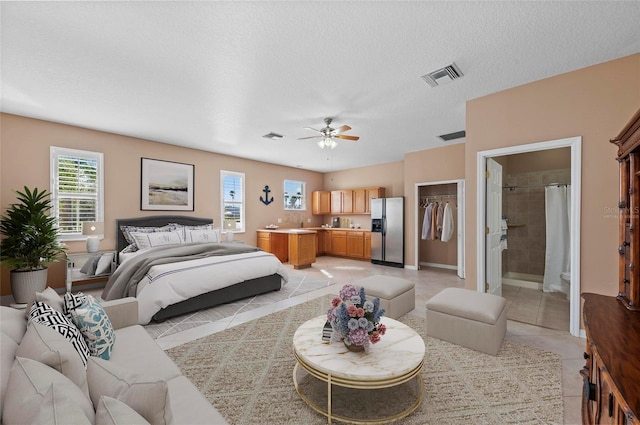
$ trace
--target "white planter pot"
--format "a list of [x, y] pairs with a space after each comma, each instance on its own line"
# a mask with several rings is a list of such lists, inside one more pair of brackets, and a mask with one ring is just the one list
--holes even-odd
[[46, 267], [42, 269], [33, 271], [11, 271], [11, 286], [13, 298], [17, 304], [27, 304], [35, 300], [35, 293], [44, 291], [47, 284], [47, 269]]

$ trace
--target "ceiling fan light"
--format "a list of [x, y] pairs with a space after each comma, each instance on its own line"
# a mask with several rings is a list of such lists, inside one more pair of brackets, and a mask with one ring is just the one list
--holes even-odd
[[337, 146], [337, 142], [335, 140], [331, 139], [330, 138], [330, 143], [329, 145], [331, 149], [333, 149]]
[[323, 140], [319, 140], [321, 141], [317, 141], [319, 142], [317, 143], [320, 148], [324, 149], [325, 145], [325, 141]]

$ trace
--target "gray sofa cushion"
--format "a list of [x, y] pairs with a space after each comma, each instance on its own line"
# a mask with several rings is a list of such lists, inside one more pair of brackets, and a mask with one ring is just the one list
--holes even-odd
[[105, 425], [151, 425], [146, 420], [133, 409], [121, 401], [107, 396], [101, 396], [96, 412], [96, 424]]

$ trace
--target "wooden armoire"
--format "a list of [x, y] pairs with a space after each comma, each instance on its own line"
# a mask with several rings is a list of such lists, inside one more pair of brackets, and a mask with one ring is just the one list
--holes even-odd
[[640, 425], [640, 109], [611, 142], [618, 146], [617, 159], [619, 163], [620, 176], [618, 209], [619, 213], [619, 289], [617, 298], [588, 293], [581, 295], [584, 299], [583, 316], [587, 339], [585, 354], [586, 364], [581, 373], [584, 380], [582, 399], [582, 419], [584, 424], [613, 424]]

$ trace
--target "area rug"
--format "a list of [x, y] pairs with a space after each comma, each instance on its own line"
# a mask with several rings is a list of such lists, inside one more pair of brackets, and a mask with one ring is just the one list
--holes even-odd
[[[497, 356], [488, 355], [426, 336], [424, 318], [408, 315], [399, 319], [413, 328], [422, 336], [426, 346], [425, 364], [422, 377], [425, 384], [425, 396], [421, 405], [416, 411], [395, 423], [416, 425], [435, 424], [562, 424], [563, 418], [561, 359], [556, 354], [506, 340]], [[295, 362], [292, 352], [292, 337], [298, 326], [308, 319], [325, 313], [329, 307], [330, 296], [324, 296], [310, 301], [168, 350], [168, 354], [185, 374], [232, 425], [284, 424], [293, 425], [327, 424], [326, 418], [312, 410], [296, 393], [292, 380], [292, 373]]]
[[145, 326], [146, 331], [155, 339], [168, 336], [185, 330], [215, 322], [222, 319], [257, 308], [308, 293], [331, 285], [336, 283], [328, 280], [319, 280], [309, 279], [301, 274], [289, 273], [289, 280], [282, 289], [251, 297], [203, 310], [174, 317], [159, 323], [152, 322]]

